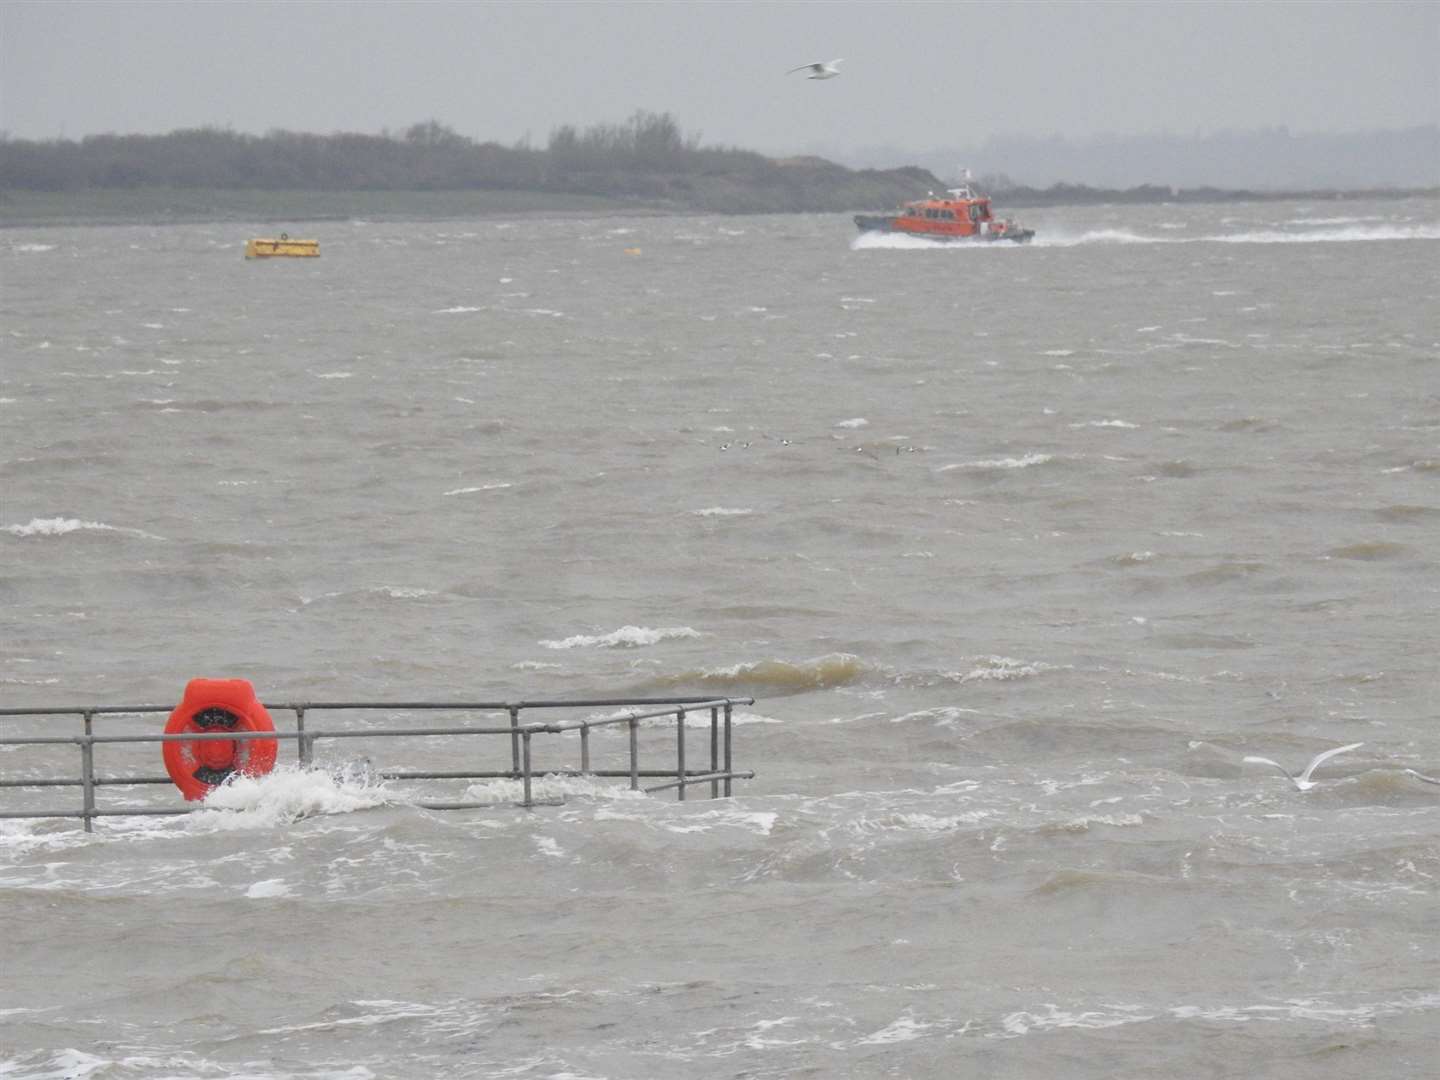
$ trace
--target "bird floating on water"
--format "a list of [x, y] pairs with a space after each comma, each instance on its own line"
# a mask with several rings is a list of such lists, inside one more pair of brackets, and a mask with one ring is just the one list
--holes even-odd
[[836, 77], [840, 74], [837, 65], [842, 62], [842, 58], [824, 62], [814, 62], [802, 65], [790, 70], [787, 74], [808, 70], [812, 74], [806, 75], [808, 79], [824, 80]]
[[1243, 760], [1248, 763], [1257, 763], [1269, 765], [1277, 769], [1292, 781], [1298, 790], [1303, 792], [1317, 785], [1310, 778], [1319, 765], [1330, 758], [1360, 747], [1364, 743], [1353, 743], [1326, 751], [1313, 758], [1298, 778], [1277, 762], [1267, 758], [1256, 756], [1246, 756]]

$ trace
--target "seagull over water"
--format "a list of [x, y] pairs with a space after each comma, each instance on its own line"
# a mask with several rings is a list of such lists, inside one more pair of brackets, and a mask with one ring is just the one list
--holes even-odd
[[1258, 763], [1273, 766], [1289, 778], [1299, 791], [1305, 791], [1317, 785], [1310, 778], [1319, 765], [1330, 758], [1365, 745], [1361, 743], [1353, 743], [1326, 751], [1313, 758], [1299, 777], [1295, 776], [1277, 762], [1267, 758], [1256, 756], [1246, 756], [1243, 760], [1248, 763]]
[[842, 62], [843, 58], [827, 62], [813, 62], [791, 69], [787, 74], [808, 70], [812, 74], [806, 75], [808, 79], [824, 80], [836, 77], [840, 74], [837, 65]]

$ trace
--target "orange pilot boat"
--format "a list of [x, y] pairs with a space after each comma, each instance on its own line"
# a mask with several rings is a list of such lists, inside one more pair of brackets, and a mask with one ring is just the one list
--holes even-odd
[[931, 193], [927, 198], [908, 202], [890, 214], [856, 214], [854, 220], [860, 231], [910, 235], [944, 241], [987, 242], [1002, 241], [1026, 243], [1035, 236], [1034, 230], [1020, 227], [1012, 220], [993, 218], [990, 197], [978, 193], [967, 184], [947, 190], [943, 198]]

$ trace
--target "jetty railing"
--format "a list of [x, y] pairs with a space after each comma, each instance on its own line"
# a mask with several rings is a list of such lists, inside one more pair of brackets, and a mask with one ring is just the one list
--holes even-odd
[[[685, 801], [689, 787], [709, 783], [711, 798], [730, 797], [734, 779], [753, 779], [754, 773], [733, 768], [733, 706], [754, 704], [752, 698], [669, 697], [505, 702], [299, 702], [265, 703], [267, 712], [294, 715], [294, 728], [268, 731], [96, 734], [97, 721], [172, 712], [173, 705], [0, 708], [0, 721], [19, 718], [79, 718], [82, 732], [63, 735], [8, 735], [0, 727], [0, 747], [75, 745], [80, 753], [80, 777], [6, 777], [0, 759], [0, 790], [81, 787], [81, 806], [0, 809], [0, 818], [80, 818], [87, 833], [96, 818], [186, 814], [204, 806], [99, 806], [98, 789], [173, 783], [168, 775], [100, 776], [96, 770], [96, 748], [139, 743], [264, 740], [294, 741], [300, 766], [313, 766], [316, 743], [326, 740], [491, 736], [509, 739], [509, 768], [377, 769], [371, 774], [383, 780], [513, 780], [523, 783], [522, 807], [533, 807], [535, 779], [545, 776], [579, 776], [628, 780], [629, 789], [651, 793], [674, 789], [678, 800]], [[504, 713], [507, 721], [498, 725], [454, 724], [426, 727], [314, 727], [316, 713], [352, 713], [356, 712]], [[532, 745], [537, 737], [578, 733], [579, 766], [537, 766]], [[621, 754], [624, 767], [593, 768], [591, 732], [622, 726], [628, 729], [628, 745]], [[640, 753], [641, 727], [662, 728], [674, 722], [673, 765], [642, 765]], [[708, 762], [694, 768], [687, 757], [687, 717], [709, 711]], [[611, 715], [543, 721], [522, 721], [522, 714], [600, 708], [630, 710]], [[494, 807], [494, 801], [422, 801], [405, 799], [406, 804], [434, 811]], [[641, 788], [641, 781], [660, 778], [666, 781]]]

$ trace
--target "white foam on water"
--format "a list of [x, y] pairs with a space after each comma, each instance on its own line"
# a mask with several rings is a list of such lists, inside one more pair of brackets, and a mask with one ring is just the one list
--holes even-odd
[[401, 801], [382, 784], [365, 777], [350, 779], [322, 769], [284, 766], [258, 778], [238, 773], [204, 797], [199, 811], [183, 819], [188, 830], [201, 832], [272, 828], [312, 816], [342, 814], [394, 804]]
[[333, 371], [335, 372], [313, 373], [313, 377], [324, 380], [341, 380], [353, 378], [353, 373], [346, 371]]
[[1378, 215], [1364, 215], [1362, 216], [1306, 217], [1293, 218], [1282, 223], [1288, 225], [1312, 226], [1323, 225], [1345, 225], [1379, 221], [1385, 220]]
[[627, 625], [607, 634], [597, 635], [575, 635], [561, 640], [542, 640], [538, 643], [543, 647], [560, 650], [595, 647], [605, 648], [643, 647], [656, 644], [665, 640], [684, 638], [697, 638], [701, 636], [700, 632], [689, 627], [648, 628], [631, 625]]
[[[545, 775], [531, 777], [531, 800], [543, 802], [563, 802], [572, 799], [591, 799], [599, 801], [622, 800], [644, 800], [648, 798], [643, 791], [633, 790], [619, 782], [584, 776]], [[465, 790], [465, 800], [499, 806], [523, 804], [524, 798], [524, 785], [522, 780], [494, 779], [471, 784]]]
[[459, 495], [479, 493], [510, 488], [514, 485], [509, 482], [498, 482], [489, 484], [454, 489], [443, 492], [444, 496], [449, 497]]
[[866, 427], [870, 424], [868, 420], [864, 418], [854, 418], [836, 422], [834, 427], [848, 429], [857, 429]]
[[1051, 669], [1049, 665], [1042, 663], [1029, 663], [1001, 656], [980, 657], [981, 663], [966, 673], [948, 673], [947, 677], [961, 683], [980, 681], [1003, 681], [1031, 677], [1042, 673]]
[[113, 1064], [112, 1060], [95, 1056], [72, 1048], [66, 1048], [54, 1052], [46, 1051], [5, 1060], [0, 1058], [0, 1078], [13, 1076], [21, 1080], [82, 1080]]
[[1184, 238], [1158, 237], [1145, 236], [1126, 229], [1100, 229], [1086, 231], [1076, 235], [1049, 230], [1040, 232], [1031, 242], [1036, 247], [1070, 247], [1094, 244], [1120, 245], [1125, 244], [1153, 244], [1186, 242]]
[[1211, 242], [1268, 244], [1285, 243], [1318, 243], [1426, 240], [1440, 239], [1440, 226], [1431, 225], [1413, 226], [1357, 226], [1341, 228], [1321, 229], [1304, 232], [1290, 232], [1267, 230], [1220, 235], [1200, 238]]
[[337, 591], [314, 597], [301, 597], [301, 605], [305, 606], [323, 601], [365, 596], [378, 596], [390, 599], [403, 600], [423, 599], [440, 595], [437, 591], [417, 587], [380, 585], [354, 591]]
[[114, 526], [100, 522], [55, 517], [46, 519], [32, 519], [28, 524], [7, 526], [0, 530], [18, 537], [47, 536], [60, 536], [79, 531], [93, 531], [112, 532], [158, 540], [164, 538], [138, 529]]
[[[356, 1000], [349, 1004], [366, 1011], [357, 1016], [259, 1030], [258, 1034], [263, 1036], [291, 1034], [308, 1031], [322, 1031], [346, 1028], [372, 1027], [409, 1019], [439, 1017], [443, 1010], [439, 1006], [385, 999], [371, 1000]], [[371, 1075], [367, 1071], [361, 1075]]]
[[902, 1015], [890, 1024], [857, 1041], [856, 1045], [883, 1045], [914, 1040], [923, 1036], [924, 1032], [931, 1029], [934, 1025], [918, 1021], [911, 1015]]
[[511, 670], [518, 671], [563, 671], [563, 665], [557, 663], [534, 661], [519, 661], [511, 665]]
[[875, 250], [918, 250], [935, 251], [944, 250], [967, 251], [992, 250], [1019, 250], [1025, 245], [1012, 242], [986, 241], [949, 241], [896, 233], [882, 233], [867, 231], [855, 238], [850, 245], [852, 251]]
[[1089, 427], [1102, 428], [1137, 429], [1140, 425], [1119, 419], [1110, 419], [1071, 424], [1070, 427], [1077, 429]]
[[43, 244], [39, 243], [22, 243], [11, 245], [11, 251], [15, 253], [40, 253], [55, 250], [56, 245]]
[[704, 517], [743, 516], [754, 514], [754, 510], [747, 508], [729, 508], [717, 506], [689, 511], [692, 515]]
[[436, 310], [432, 314], [454, 314], [479, 312], [485, 310], [484, 308], [472, 306], [454, 306], [449, 308]]
[[1018, 1011], [1003, 1017], [1002, 1024], [1005, 1034], [1011, 1036], [1025, 1035], [1030, 1032], [1064, 1028], [1101, 1029], [1154, 1020], [1153, 1015], [1127, 1010], [1116, 1012], [1086, 1011], [1077, 1013], [1063, 1010], [1050, 1003], [1040, 1007], [1044, 1012], [1028, 1011]]
[[1031, 453], [1018, 458], [1013, 457], [994, 459], [983, 459], [940, 466], [937, 471], [942, 472], [955, 470], [1018, 469], [1049, 463], [1053, 460], [1053, 455], [1041, 453]]
[[[681, 811], [678, 816], [668, 816], [655, 819], [652, 823], [664, 831], [679, 834], [704, 833], [720, 829], [735, 829], [759, 836], [771, 836], [779, 815], [775, 812], [761, 811], [746, 811], [734, 806], [725, 806], [717, 810], [708, 810], [697, 812]], [[665, 804], [667, 808], [678, 804]]]
[[248, 899], [273, 898], [289, 896], [292, 892], [291, 888], [281, 879], [267, 879], [253, 883], [249, 886], [244, 895]]
[[1087, 815], [1067, 820], [1058, 827], [1063, 830], [1069, 832], [1085, 832], [1095, 825], [1101, 825], [1113, 827], [1131, 827], [1145, 824], [1142, 816], [1138, 814], [1121, 814], [1119, 815]]

